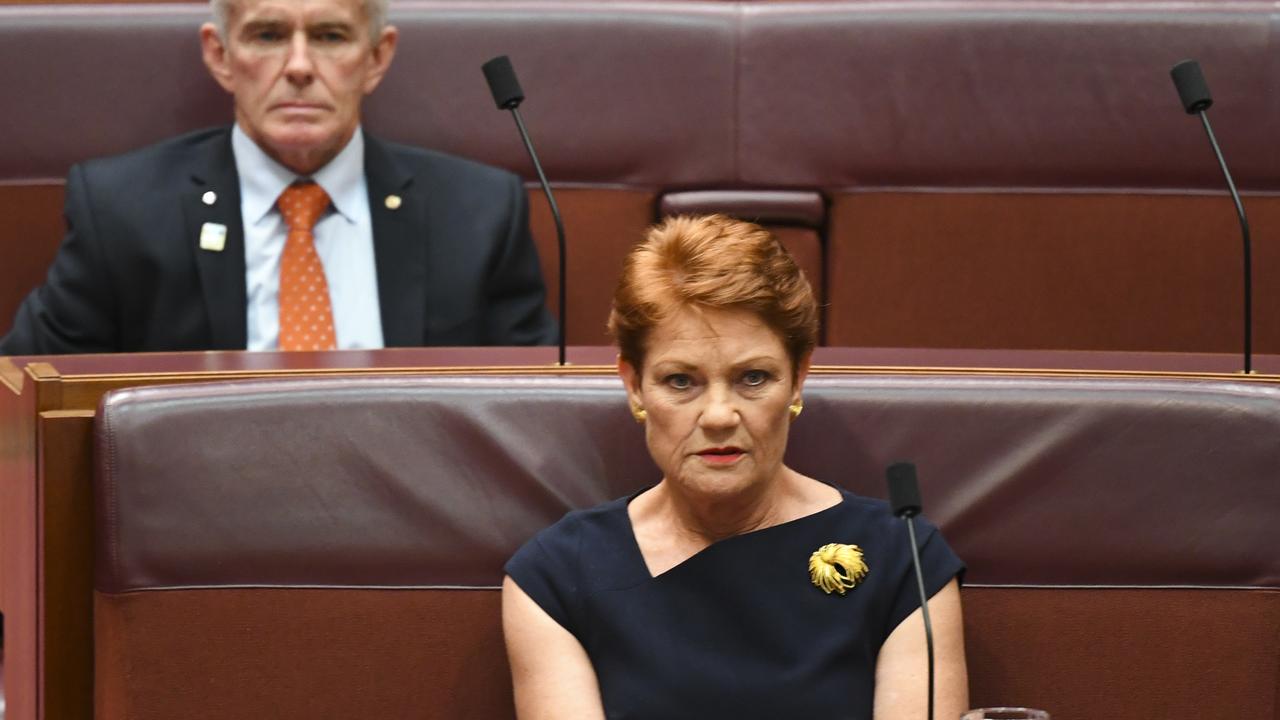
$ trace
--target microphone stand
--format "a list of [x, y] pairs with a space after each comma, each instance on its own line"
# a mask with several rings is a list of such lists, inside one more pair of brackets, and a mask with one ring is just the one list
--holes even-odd
[[933, 720], [934, 716], [935, 672], [934, 647], [931, 621], [923, 578], [916, 535], [914, 525], [914, 513], [902, 516], [908, 530], [911, 547], [913, 565], [918, 591], [921, 597], [926, 599], [922, 601], [921, 607], [927, 641], [928, 684], [927, 719]]
[[1188, 59], [1176, 63], [1169, 71], [1184, 109], [1189, 114], [1198, 114], [1225, 179], [1236, 209], [1242, 233], [1244, 276], [1244, 374], [1252, 374], [1252, 290], [1251, 241], [1249, 227], [1241, 199], [1208, 119], [1206, 110], [1214, 104], [1198, 61]]
[[919, 548], [914, 525], [914, 518], [923, 510], [914, 463], [898, 462], [888, 467], [886, 474], [892, 512], [905, 522], [908, 532], [917, 587], [920, 600], [926, 639], [928, 676], [927, 719], [934, 720], [935, 704], [935, 660], [933, 632], [919, 554]]
[[1243, 349], [1244, 363], [1243, 374], [1251, 374], [1252, 338], [1252, 281], [1251, 258], [1251, 240], [1249, 226], [1242, 202], [1219, 145], [1213, 132], [1205, 108], [1197, 111], [1226, 182], [1236, 210], [1241, 228], [1243, 241], [1244, 291], [1243, 303], [1244, 311], [1244, 345]]
[[552, 214], [557, 236], [559, 277], [558, 290], [559, 310], [558, 365], [562, 367], [566, 365], [567, 304], [566, 299], [567, 273], [565, 232], [560, 212], [545, 174], [518, 108], [524, 97], [510, 60], [506, 55], [494, 58], [483, 64], [482, 69], [497, 107], [511, 112], [514, 118], [523, 143], [529, 155]]

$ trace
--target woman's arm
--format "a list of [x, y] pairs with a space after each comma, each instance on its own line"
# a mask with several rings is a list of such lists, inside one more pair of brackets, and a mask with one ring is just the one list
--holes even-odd
[[[918, 608], [892, 632], [880, 650], [876, 668], [874, 711], [875, 720], [913, 720], [925, 717], [927, 710], [928, 664], [922, 611]], [[935, 646], [935, 720], [953, 720], [968, 708], [968, 685], [965, 661], [961, 604], [958, 582], [953, 579], [928, 601]]]
[[604, 720], [604, 713], [595, 672], [585, 651], [576, 638], [538, 606], [511, 578], [504, 578], [502, 596], [503, 629], [512, 673], [517, 717], [521, 720], [550, 720], [568, 718], [587, 720]]

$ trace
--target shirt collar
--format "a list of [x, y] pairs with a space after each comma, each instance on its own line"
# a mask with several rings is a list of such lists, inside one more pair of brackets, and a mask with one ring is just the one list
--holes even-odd
[[[289, 185], [302, 178], [267, 155], [242, 129], [237, 122], [232, 131], [232, 147], [241, 189], [243, 214], [246, 224], [256, 224], [272, 211], [279, 196]], [[355, 211], [364, 188], [364, 144], [362, 130], [358, 125], [352, 138], [336, 157], [309, 178], [326, 190], [335, 210], [349, 222], [356, 222]]]

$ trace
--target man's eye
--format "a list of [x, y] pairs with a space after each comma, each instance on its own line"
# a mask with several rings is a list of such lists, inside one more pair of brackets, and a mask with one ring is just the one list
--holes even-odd
[[760, 370], [749, 370], [742, 376], [742, 382], [746, 385], [752, 387], [757, 387], [764, 384], [770, 377], [767, 372]]
[[346, 39], [345, 35], [337, 31], [325, 31], [316, 34], [313, 38], [315, 41], [323, 43], [340, 43], [345, 41]]
[[268, 43], [277, 42], [283, 39], [284, 35], [279, 31], [270, 29], [258, 30], [253, 35], [253, 39], [259, 42]]
[[691, 377], [685, 374], [673, 374], [666, 377], [664, 381], [669, 387], [679, 390], [683, 390], [692, 387], [692, 381]]

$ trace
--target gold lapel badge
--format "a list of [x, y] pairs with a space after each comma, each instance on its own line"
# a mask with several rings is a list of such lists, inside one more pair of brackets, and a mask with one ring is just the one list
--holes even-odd
[[828, 594], [836, 592], [843, 596], [847, 590], [853, 588], [864, 578], [868, 571], [862, 551], [857, 545], [847, 544], [831, 543], [823, 546], [810, 555], [808, 564], [811, 581], [814, 585]]
[[386, 208], [390, 210], [396, 210], [402, 206], [402, 197], [393, 194], [386, 197], [384, 203]]

